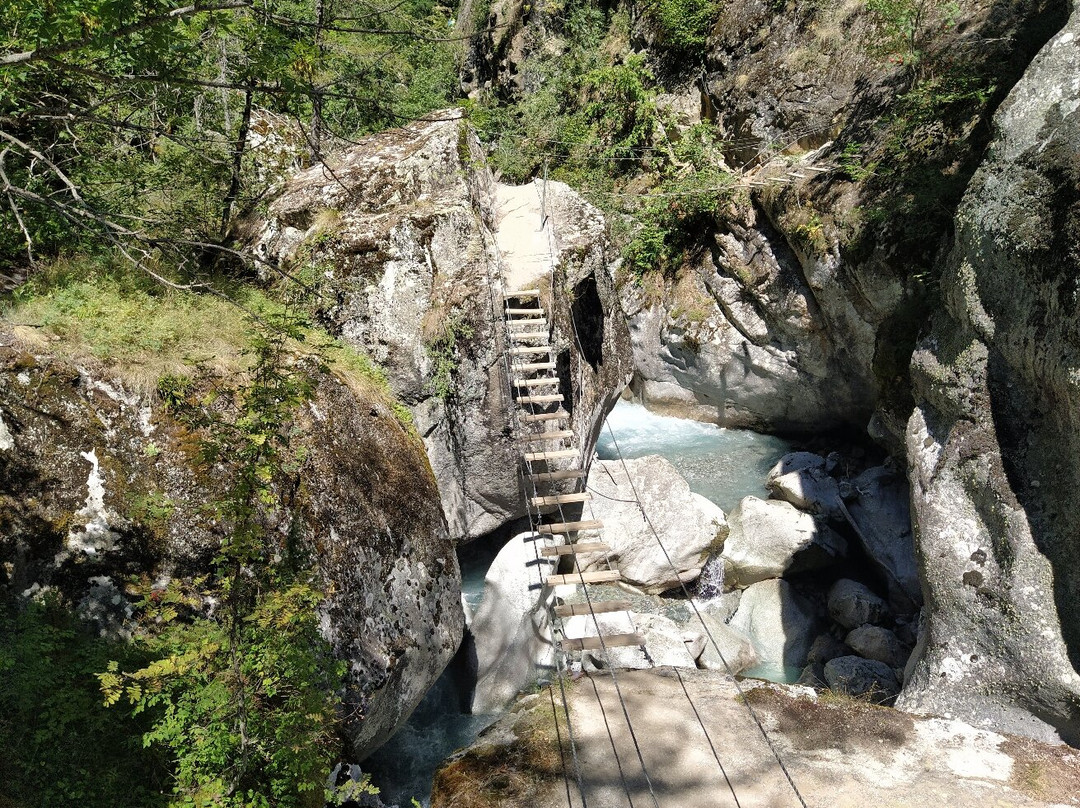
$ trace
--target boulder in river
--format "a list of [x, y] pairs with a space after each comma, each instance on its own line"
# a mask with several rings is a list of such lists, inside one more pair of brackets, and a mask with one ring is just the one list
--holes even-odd
[[845, 540], [829, 527], [816, 521], [813, 516], [797, 509], [788, 502], [760, 499], [752, 496], [744, 498], [728, 516], [729, 532], [722, 554], [725, 566], [725, 581], [731, 586], [742, 588], [763, 580], [827, 567], [846, 554], [847, 548]]
[[808, 656], [808, 662], [813, 663], [819, 663], [823, 664], [835, 658], [852, 654], [852, 649], [845, 643], [837, 639], [830, 634], [826, 633], [820, 635], [813, 641]]
[[900, 691], [900, 685], [892, 668], [885, 663], [856, 656], [845, 656], [831, 660], [824, 665], [824, 674], [826, 682], [832, 690], [855, 696], [870, 696], [874, 701], [885, 702], [895, 698]]
[[854, 629], [848, 633], [845, 639], [846, 644], [857, 654], [866, 658], [882, 662], [893, 668], [902, 668], [908, 660], [909, 652], [892, 631], [880, 626], [864, 625]]
[[739, 607], [730, 622], [730, 626], [749, 636], [762, 662], [798, 668], [805, 666], [812, 641], [820, 628], [818, 617], [811, 603], [796, 591], [788, 582], [781, 579], [770, 579], [750, 585], [743, 593]]
[[706, 612], [701, 612], [701, 616], [707, 630], [701, 629], [704, 640], [701, 653], [697, 658], [697, 664], [701, 669], [722, 671], [736, 674], [759, 663], [759, 657], [752, 641], [746, 634], [734, 627], [725, 623], [716, 615]]
[[[604, 522], [604, 533], [594, 537], [613, 548], [606, 555], [595, 554], [580, 557], [585, 568], [603, 563], [605, 555], [616, 563], [624, 579], [648, 592], [658, 593], [697, 579], [708, 551], [725, 538], [727, 525], [723, 511], [707, 499], [690, 491], [688, 484], [669, 461], [656, 455], [624, 461], [593, 461], [588, 478], [588, 487], [594, 497], [585, 513]], [[638, 497], [647, 517], [648, 522], [638, 506]]]
[[816, 467], [791, 472], [768, 480], [767, 487], [773, 497], [788, 502], [802, 510], [831, 517], [841, 514], [841, 500], [839, 483], [822, 468]]
[[853, 580], [844, 578], [837, 581], [830, 590], [828, 596], [828, 610], [831, 618], [845, 628], [852, 629], [861, 625], [881, 623], [888, 611], [886, 603], [863, 584]]
[[512, 538], [497, 555], [486, 576], [484, 598], [472, 621], [471, 631], [476, 651], [477, 676], [472, 705], [473, 713], [492, 713], [503, 709], [531, 679], [538, 665], [553, 665], [554, 651], [548, 607], [554, 591], [541, 585], [543, 578], [554, 570], [557, 560], [537, 556], [535, 533], [523, 533]]

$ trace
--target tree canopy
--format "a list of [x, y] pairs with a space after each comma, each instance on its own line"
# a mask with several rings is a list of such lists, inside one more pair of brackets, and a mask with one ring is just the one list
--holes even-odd
[[0, 266], [27, 267], [40, 255], [105, 245], [171, 283], [190, 282], [227, 241], [231, 222], [258, 203], [274, 174], [266, 159], [251, 155], [252, 135], [275, 135], [281, 155], [294, 160], [319, 160], [329, 146], [415, 117], [453, 100], [456, 90], [452, 9], [424, 0], [379, 3], [362, 0], [66, 0], [45, 4], [30, 0], [6, 0], [0, 10], [0, 188]]

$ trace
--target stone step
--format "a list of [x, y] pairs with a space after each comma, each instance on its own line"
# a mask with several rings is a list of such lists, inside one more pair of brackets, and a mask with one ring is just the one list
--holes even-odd
[[539, 433], [516, 439], [518, 443], [530, 443], [546, 441], [552, 441], [573, 438], [576, 434], [571, 430], [560, 430], [556, 431]]
[[632, 605], [630, 601], [622, 600], [613, 600], [611, 601], [591, 601], [591, 609], [589, 603], [581, 603], [565, 604], [554, 607], [554, 614], [559, 617], [566, 617], [627, 611], [631, 611]]
[[584, 520], [579, 521], [560, 523], [554, 523], [537, 526], [537, 532], [543, 534], [552, 534], [586, 530], [597, 530], [603, 528], [603, 524], [602, 520]]
[[530, 473], [528, 476], [535, 482], [542, 482], [563, 480], [579, 478], [583, 478], [587, 475], [584, 469], [570, 469], [568, 470], [559, 470], [543, 472]]
[[567, 458], [575, 458], [579, 456], [579, 451], [575, 448], [534, 452], [527, 452], [523, 454], [523, 459], [528, 462], [533, 462], [544, 461]]
[[544, 582], [545, 586], [550, 586], [599, 583], [610, 583], [621, 579], [621, 573], [617, 570], [604, 570], [600, 571], [579, 572], [567, 574], [554, 574], [547, 577]]
[[644, 637], [637, 633], [605, 635], [602, 639], [598, 637], [589, 637], [572, 639], [564, 638], [561, 642], [562, 646], [569, 650], [599, 650], [607, 648], [626, 646], [644, 646]]
[[539, 507], [584, 502], [592, 500], [592, 495], [587, 492], [582, 492], [578, 493], [569, 493], [532, 497], [529, 502], [534, 506]]
[[547, 557], [552, 557], [610, 551], [611, 547], [601, 542], [580, 542], [582, 543], [568, 544], [541, 548], [540, 555]]

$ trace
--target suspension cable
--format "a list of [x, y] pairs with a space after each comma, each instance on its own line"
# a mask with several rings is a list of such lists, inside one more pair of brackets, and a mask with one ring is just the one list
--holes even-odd
[[802, 807], [808, 808], [807, 804], [794, 781], [775, 744], [766, 731], [760, 718], [747, 698], [745, 692], [700, 612], [685, 583], [677, 574], [677, 570], [656, 529], [641, 503], [640, 497], [629, 471], [610, 424], [606, 423], [607, 428], [623, 470], [631, 487], [640, 512], [661, 549], [669, 565], [675, 573], [681, 588], [735, 686], [740, 698], [752, 718]]
[[[593, 621], [610, 677], [617, 695], [620, 705], [654, 808], [659, 808], [659, 803], [641, 749], [611, 657], [601, 629], [581, 567], [575, 560], [575, 564], [588, 609]], [[546, 174], [541, 199], [541, 220], [546, 229], [549, 254], [549, 263], [552, 323], [554, 320], [555, 307], [554, 291], [555, 287], [554, 280], [555, 263], [553, 237], [554, 226], [547, 228], [546, 193]], [[571, 322], [576, 344], [579, 352], [583, 351], [572, 310], [568, 310], [568, 317]], [[587, 465], [583, 447], [580, 448], [582, 470]], [[565, 521], [562, 504], [558, 502], [557, 507], [561, 518]], [[632, 630], [636, 630], [631, 613], [627, 612]], [[575, 386], [571, 384], [571, 396], [573, 397]], [[577, 389], [583, 389], [583, 384], [578, 383]], [[628, 800], [630, 795], [627, 788]], [[622, 772], [620, 764], [620, 777]], [[648, 659], [648, 654], [643, 650]]]
[[[734, 684], [740, 697], [740, 701], [744, 704], [773, 755], [802, 808], [808, 808], [807, 804], [801, 794], [781, 756], [777, 747], [766, 731], [759, 717], [746, 697], [742, 687], [721, 650], [711, 631], [701, 615], [694, 600], [691, 596], [685, 582], [675, 566], [664, 544], [642, 505], [640, 496], [627, 467], [610, 424], [605, 419], [605, 425], [607, 427], [617, 454], [634, 496], [634, 501], [663, 553], [666, 560], [681, 588], [685, 597], [689, 601], [694, 612], [705, 631], [727, 672]], [[569, 313], [574, 338], [578, 351], [583, 354], [583, 345], [571, 306]], [[552, 235], [549, 230], [548, 239], [549, 249], [552, 254], [552, 276], [554, 272], [554, 252], [552, 243]], [[697, 710], [684, 686], [685, 692], [693, 710], [698, 715]], [[634, 738], [635, 746], [638, 750], [639, 759], [641, 759], [640, 750], [637, 746], [637, 741], [631, 726], [631, 734]], [[649, 787], [655, 803], [655, 795], [652, 790], [652, 785], [650, 780]], [[723, 767], [717, 755], [717, 761], [723, 773]], [[644, 760], [640, 761], [644, 771]], [[622, 703], [621, 690], [619, 696]], [[702, 725], [703, 732], [705, 729], [703, 723]], [[727, 776], [724, 771], [725, 781]], [[627, 719], [629, 726], [629, 715]], [[596, 628], [599, 634], [599, 627]], [[592, 610], [590, 601], [590, 611]], [[706, 730], [706, 738], [708, 734]]]

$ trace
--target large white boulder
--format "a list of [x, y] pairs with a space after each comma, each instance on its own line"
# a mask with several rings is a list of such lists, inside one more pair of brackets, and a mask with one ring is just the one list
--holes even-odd
[[836, 480], [821, 467], [814, 467], [795, 471], [769, 478], [767, 487], [771, 495], [777, 499], [787, 502], [802, 510], [831, 517], [839, 516], [842, 512], [840, 489]]
[[847, 548], [845, 540], [830, 528], [817, 522], [810, 514], [800, 511], [788, 502], [745, 497], [728, 516], [729, 534], [723, 548], [725, 580], [729, 586], [743, 588], [762, 580], [826, 567], [845, 555]]
[[684, 638], [685, 630], [672, 620], [662, 615], [631, 612], [600, 614], [595, 617], [589, 615], [575, 616], [565, 621], [563, 628], [568, 638], [597, 637], [597, 624], [604, 636], [637, 632], [644, 638], [644, 652], [637, 646], [610, 647], [605, 650], [588, 650], [583, 655], [583, 663], [586, 670], [606, 669], [610, 667], [621, 669], [639, 669], [663, 666], [696, 668], [695, 659]]
[[750, 585], [743, 593], [739, 607], [730, 622], [731, 627], [749, 636], [762, 663], [770, 663], [787, 667], [805, 667], [810, 647], [820, 628], [818, 617], [811, 603], [796, 592], [788, 582], [780, 579], [770, 579]]
[[548, 608], [555, 593], [540, 582], [553, 571], [557, 560], [540, 557], [535, 534], [525, 533], [513, 537], [497, 555], [486, 576], [483, 601], [472, 620], [471, 628], [476, 650], [477, 676], [472, 705], [473, 713], [491, 713], [501, 711], [532, 678], [538, 666], [551, 666], [554, 662], [554, 648]]
[[703, 610], [701, 617], [704, 627], [695, 619], [688, 624], [688, 628], [694, 627], [695, 623], [700, 628], [704, 639], [701, 652], [697, 659], [698, 666], [704, 669], [722, 671], [736, 674], [759, 663], [759, 658], [752, 641], [746, 634], [727, 624], [717, 615]]
[[[648, 592], [657, 593], [696, 579], [710, 547], [723, 539], [727, 526], [723, 511], [707, 499], [690, 491], [688, 484], [668, 460], [654, 455], [625, 461], [625, 469], [621, 461], [593, 461], [588, 478], [588, 489], [594, 493], [585, 514], [603, 520], [604, 530], [598, 535], [582, 534], [582, 539], [602, 540], [613, 549], [607, 554], [626, 580]], [[605, 556], [595, 554], [581, 557], [584, 568], [601, 564]], [[635, 499], [635, 490], [648, 518], [647, 522]], [[659, 543], [649, 523], [659, 534]]]

